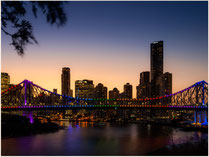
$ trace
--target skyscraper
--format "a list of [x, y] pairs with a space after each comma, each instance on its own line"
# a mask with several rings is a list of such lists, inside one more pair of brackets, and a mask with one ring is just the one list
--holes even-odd
[[62, 88], [62, 95], [71, 96], [72, 96], [70, 82], [70, 68], [66, 67], [62, 68], [61, 80]]
[[94, 85], [92, 80], [76, 80], [75, 83], [75, 97], [84, 98], [93, 98]]
[[159, 89], [160, 96], [162, 96], [172, 94], [172, 74], [168, 72], [165, 73], [158, 78], [157, 82], [156, 82]]
[[124, 92], [125, 98], [132, 99], [132, 85], [128, 83], [127, 82], [124, 86]]
[[159, 76], [163, 74], [163, 41], [157, 41], [159, 42], [155, 42], [151, 43], [151, 81], [155, 80], [156, 81]]
[[157, 80], [163, 73], [163, 41], [159, 41], [151, 43], [151, 67], [150, 65], [151, 69], [151, 97], [155, 97], [159, 96], [159, 92], [156, 85]]
[[149, 92], [149, 86], [150, 76], [150, 72], [146, 71], [141, 73], [140, 74], [140, 82], [139, 86], [136, 87], [137, 91], [137, 99], [141, 98], [145, 98], [150, 97]]
[[164, 73], [164, 95], [172, 94], [172, 74], [168, 72]]
[[8, 73], [1, 73], [1, 91], [3, 91], [9, 88], [10, 82], [10, 77]]

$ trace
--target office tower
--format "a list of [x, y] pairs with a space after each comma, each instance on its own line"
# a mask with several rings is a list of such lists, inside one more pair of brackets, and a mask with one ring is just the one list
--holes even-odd
[[[158, 78], [156, 82], [156, 86], [158, 91], [159, 91], [159, 96], [163, 96], [167, 95], [172, 94], [172, 74], [168, 72], [165, 73], [159, 77]], [[170, 113], [171, 115], [171, 111], [167, 112], [166, 110], [166, 112], [160, 111], [155, 112], [157, 113], [152, 113], [152, 115], [156, 116], [165, 117], [169, 116]], [[166, 99], [159, 99], [158, 102], [160, 104], [164, 104], [169, 105], [172, 101], [172, 97], [166, 97]]]
[[53, 89], [53, 92], [57, 94], [57, 89]]
[[150, 65], [151, 69], [151, 97], [155, 97], [159, 96], [159, 92], [157, 86], [156, 87], [156, 82], [159, 76], [161, 76], [163, 73], [163, 41], [159, 41], [151, 43], [151, 67]]
[[172, 74], [168, 72], [165, 73], [158, 78], [157, 82], [157, 86], [159, 90], [160, 96], [162, 96], [172, 94]]
[[84, 98], [93, 98], [94, 94], [93, 96], [94, 89], [94, 85], [92, 80], [88, 80], [84, 79], [86, 80], [76, 80], [75, 83], [75, 97]]
[[140, 74], [140, 84], [136, 87], [137, 93], [137, 99], [150, 97], [149, 92], [150, 94], [149, 89], [150, 73], [151, 72], [146, 71], [141, 73]]
[[115, 99], [119, 98], [119, 90], [117, 88], [113, 88], [115, 89], [109, 91], [109, 99]]
[[9, 88], [10, 82], [10, 77], [8, 73], [1, 73], [1, 91], [4, 91]]
[[62, 68], [61, 80], [62, 88], [62, 95], [71, 96], [72, 96], [70, 90], [71, 89], [70, 86], [71, 88], [70, 83], [70, 68], [66, 67]]
[[124, 92], [125, 98], [132, 99], [132, 85], [128, 83], [127, 82], [124, 86]]
[[94, 91], [94, 97], [97, 98], [102, 98], [107, 99], [107, 87], [104, 87], [103, 84], [99, 83], [95, 88]]
[[171, 94], [172, 94], [172, 74], [168, 72], [167, 72], [165, 73], [164, 74], [164, 95]]
[[163, 74], [163, 41], [157, 41], [159, 42], [155, 42], [151, 43], [151, 81], [154, 80], [156, 81], [159, 76]]

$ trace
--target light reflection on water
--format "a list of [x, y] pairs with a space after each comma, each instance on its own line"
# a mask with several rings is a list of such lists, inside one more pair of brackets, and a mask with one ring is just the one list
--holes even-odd
[[[90, 122], [70, 123], [66, 121], [61, 121], [58, 123], [66, 128], [55, 133], [41, 134], [33, 136], [29, 136], [14, 138], [2, 139], [2, 155], [145, 155], [149, 152], [160, 148], [172, 143], [171, 137], [172, 137], [175, 144], [191, 141], [197, 141], [207, 137], [208, 135], [204, 133], [198, 132], [185, 132], [178, 129], [172, 128], [169, 130], [172, 132], [168, 132], [169, 127], [163, 126], [145, 125], [129, 124], [125, 124], [121, 125], [109, 123], [96, 123]], [[173, 136], [169, 136], [172, 134]]]

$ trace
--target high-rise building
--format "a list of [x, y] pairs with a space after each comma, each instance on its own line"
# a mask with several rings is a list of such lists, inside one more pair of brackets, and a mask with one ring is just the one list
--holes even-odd
[[164, 73], [164, 93], [163, 94], [165, 95], [172, 94], [172, 74], [168, 72]]
[[113, 88], [115, 89], [109, 91], [109, 99], [115, 99], [119, 98], [119, 90], [117, 88]]
[[106, 87], [102, 84], [100, 83], [95, 87], [94, 92], [94, 97], [97, 98], [102, 98], [107, 99], [107, 87]]
[[132, 99], [132, 85], [128, 83], [127, 82], [124, 86], [124, 92], [125, 98]]
[[4, 91], [9, 88], [10, 82], [10, 77], [8, 73], [1, 73], [1, 91]]
[[151, 69], [151, 97], [155, 97], [159, 96], [159, 92], [157, 86], [156, 87], [156, 83], [158, 79], [158, 77], [160, 77], [163, 73], [163, 41], [159, 41], [151, 43], [151, 67], [150, 65]]
[[72, 96], [72, 94], [70, 90], [71, 90], [70, 81], [70, 68], [66, 67], [65, 67], [63, 68], [62, 69], [61, 79], [62, 89], [62, 95], [71, 96]]
[[157, 86], [159, 90], [160, 96], [162, 96], [172, 94], [172, 74], [168, 72], [165, 73], [158, 78], [157, 82]]
[[84, 98], [93, 98], [94, 94], [93, 96], [94, 89], [94, 85], [92, 80], [76, 80], [75, 83], [75, 97]]
[[155, 42], [151, 43], [151, 81], [154, 80], [156, 81], [159, 76], [163, 74], [163, 41], [157, 41], [159, 42]]
[[137, 93], [137, 99], [150, 97], [149, 92], [149, 84], [150, 78], [149, 80], [150, 76], [150, 72], [146, 71], [141, 73], [140, 74], [140, 84], [136, 87]]

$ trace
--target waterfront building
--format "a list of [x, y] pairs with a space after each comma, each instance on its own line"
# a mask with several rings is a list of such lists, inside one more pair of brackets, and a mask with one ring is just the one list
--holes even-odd
[[83, 80], [76, 80], [75, 83], [75, 97], [84, 98], [93, 98], [94, 89], [94, 85], [92, 80], [88, 80], [87, 79]]
[[119, 90], [117, 88], [113, 88], [115, 89], [109, 91], [109, 99], [118, 99], [119, 97]]
[[5, 73], [1, 72], [1, 92], [4, 91], [9, 88], [10, 84], [10, 77], [8, 73]]
[[132, 85], [128, 83], [127, 82], [124, 86], [124, 92], [125, 98], [132, 99]]
[[151, 67], [150, 65], [151, 69], [151, 94], [150, 92], [151, 97], [155, 97], [159, 96], [158, 86], [157, 88], [156, 83], [158, 79], [163, 73], [163, 41], [158, 41], [156, 42], [151, 43], [151, 48], [150, 46], [151, 54]]
[[101, 83], [100, 83], [95, 87], [94, 92], [94, 97], [97, 98], [102, 98], [107, 99], [107, 87], [106, 87]]
[[71, 96], [72, 96], [72, 93], [70, 92], [71, 88], [70, 83], [70, 68], [68, 67], [64, 67], [63, 69], [62, 67], [61, 82], [62, 86], [61, 84], [62, 89], [61, 87], [62, 93], [62, 95]]

